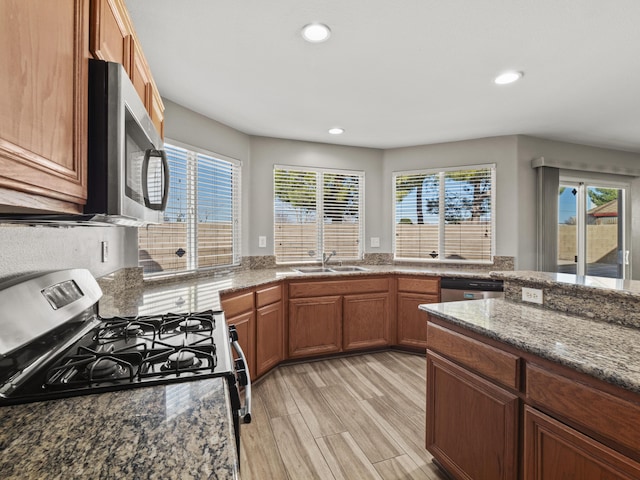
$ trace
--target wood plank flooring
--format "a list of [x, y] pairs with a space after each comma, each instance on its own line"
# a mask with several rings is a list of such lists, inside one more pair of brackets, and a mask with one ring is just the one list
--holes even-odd
[[444, 480], [424, 446], [425, 426], [425, 410], [426, 364], [425, 357], [393, 351], [282, 366], [254, 385], [252, 393], [252, 423], [241, 427], [241, 475], [243, 480], [342, 480], [359, 479], [394, 480]]

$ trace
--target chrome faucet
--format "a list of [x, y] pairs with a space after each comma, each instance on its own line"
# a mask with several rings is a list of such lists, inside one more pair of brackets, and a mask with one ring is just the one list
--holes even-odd
[[322, 260], [322, 267], [324, 268], [326, 264], [335, 254], [336, 256], [336, 251], [334, 250], [329, 254], [323, 253]]

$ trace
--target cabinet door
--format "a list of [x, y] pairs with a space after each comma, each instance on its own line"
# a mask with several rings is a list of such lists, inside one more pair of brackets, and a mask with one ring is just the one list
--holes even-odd
[[372, 293], [371, 294], [349, 295], [344, 296], [343, 303], [343, 350], [351, 350], [383, 346], [389, 345], [390, 332], [389, 311], [389, 293]]
[[425, 313], [417, 308], [421, 304], [433, 303], [438, 301], [438, 296], [434, 294], [427, 294], [407, 293], [399, 292], [397, 295], [398, 302], [397, 307], [397, 332], [398, 344], [404, 346], [424, 350], [427, 344], [427, 317]]
[[325, 296], [327, 297], [299, 298], [289, 300], [289, 339], [288, 346], [290, 358], [314, 356], [324, 354], [340, 352], [342, 340], [342, 296]]
[[151, 74], [140, 46], [139, 43], [134, 40], [134, 44], [132, 50], [133, 54], [132, 61], [132, 68], [130, 73], [130, 77], [133, 84], [147, 111], [151, 111]]
[[503, 389], [427, 350], [427, 386], [426, 447], [441, 465], [456, 478], [477, 479], [510, 480], [517, 478], [517, 451], [518, 397]]
[[282, 301], [256, 309], [256, 377], [260, 376], [278, 364], [284, 359], [283, 314]]
[[164, 138], [164, 108], [165, 108], [158, 90], [154, 83], [152, 83], [151, 92], [151, 102], [149, 107], [149, 111], [150, 117], [153, 123], [157, 129], [161, 137]]
[[[255, 316], [253, 311], [246, 313], [229, 318], [227, 320], [228, 325], [233, 325], [236, 327], [238, 335], [238, 341], [247, 359], [247, 367], [253, 379], [256, 371], [255, 362]], [[237, 357], [234, 350], [234, 358]]]
[[592, 480], [630, 480], [640, 478], [640, 464], [612, 450], [598, 442], [530, 407], [525, 405], [524, 418], [524, 480], [569, 479]]
[[88, 87], [88, 0], [61, 0], [53, 2], [7, 0], [0, 3], [0, 86], [0, 204], [7, 206], [2, 211], [23, 211], [23, 207], [41, 211], [79, 213], [86, 202], [87, 115]]
[[94, 58], [122, 64], [129, 75], [131, 71], [132, 35], [128, 25], [126, 8], [121, 0], [91, 0], [91, 23], [90, 50]]

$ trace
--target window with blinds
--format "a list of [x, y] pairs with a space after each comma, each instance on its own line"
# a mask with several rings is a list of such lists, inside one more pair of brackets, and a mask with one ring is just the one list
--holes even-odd
[[363, 257], [363, 238], [364, 172], [357, 172], [278, 166], [274, 167], [274, 234], [276, 263], [300, 263], [321, 261], [323, 253], [329, 254], [335, 251], [334, 260], [357, 260]]
[[170, 173], [169, 197], [162, 224], [147, 226], [139, 229], [139, 262], [146, 275], [174, 273], [239, 264], [240, 258], [240, 162], [220, 158], [214, 154], [194, 151], [190, 148], [165, 144]]
[[395, 220], [394, 225], [394, 257], [399, 260], [420, 260], [438, 262], [489, 262], [493, 259], [495, 231], [494, 224], [495, 165], [479, 165], [465, 168], [400, 172], [393, 173], [394, 203]]

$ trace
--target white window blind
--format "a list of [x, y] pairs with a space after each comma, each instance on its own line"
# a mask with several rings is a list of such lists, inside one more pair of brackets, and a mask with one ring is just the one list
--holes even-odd
[[170, 182], [169, 197], [162, 224], [139, 228], [139, 262], [146, 274], [173, 273], [238, 264], [240, 260], [240, 162], [222, 159], [215, 156], [179, 146], [165, 144], [171, 177]]
[[400, 260], [410, 260], [472, 262], [492, 262], [494, 247], [494, 201], [495, 165], [482, 165], [456, 169], [429, 170], [406, 172], [397, 172], [393, 174], [393, 181], [395, 206], [394, 237], [394, 257]]
[[336, 252], [333, 258], [340, 260], [354, 260], [361, 259], [363, 254], [363, 227], [364, 173], [332, 170], [277, 166], [274, 170], [274, 226], [275, 254], [277, 263], [295, 263], [320, 261], [324, 253]]

